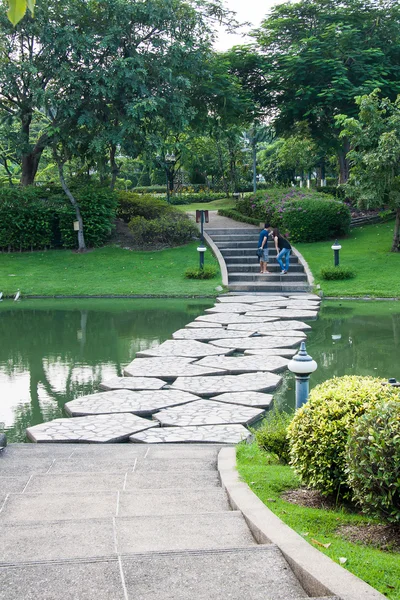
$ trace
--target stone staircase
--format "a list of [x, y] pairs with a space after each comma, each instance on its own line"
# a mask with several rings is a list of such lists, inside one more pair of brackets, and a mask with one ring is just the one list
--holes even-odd
[[275, 292], [288, 293], [309, 291], [308, 281], [303, 266], [296, 255], [292, 252], [290, 258], [290, 269], [287, 275], [281, 275], [279, 265], [276, 260], [276, 250], [272, 241], [268, 242], [270, 260], [268, 268], [271, 273], [263, 276], [259, 272], [259, 265], [256, 252], [259, 229], [251, 227], [245, 228], [207, 228], [206, 232], [221, 252], [226, 264], [228, 273], [228, 286], [230, 291], [251, 292]]
[[219, 600], [223, 598], [261, 600], [303, 600], [309, 597], [275, 544], [257, 544], [240, 511], [231, 509], [219, 479], [217, 468], [218, 446], [174, 445], [167, 447], [121, 444], [89, 445], [81, 444], [29, 445], [10, 445], [0, 456], [0, 599], [7, 600], [38, 598], [60, 600], [76, 598], [84, 600], [168, 600]]

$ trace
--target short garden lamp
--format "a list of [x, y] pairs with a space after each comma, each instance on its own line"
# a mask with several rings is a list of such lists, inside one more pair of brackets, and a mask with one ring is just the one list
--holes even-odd
[[301, 344], [299, 352], [288, 362], [288, 369], [295, 374], [296, 382], [296, 409], [297, 409], [307, 402], [309, 393], [309, 382], [310, 374], [314, 372], [317, 368], [317, 363], [307, 354], [304, 340]]
[[199, 252], [200, 264], [200, 269], [203, 269], [204, 267], [204, 255], [207, 249], [204, 245], [201, 245], [197, 247], [197, 251]]
[[342, 247], [338, 242], [338, 240], [335, 240], [335, 242], [331, 247], [334, 251], [334, 265], [335, 267], [339, 266], [339, 252]]

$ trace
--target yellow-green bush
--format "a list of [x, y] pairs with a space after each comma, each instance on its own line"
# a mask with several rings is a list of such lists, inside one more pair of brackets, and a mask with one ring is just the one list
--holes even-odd
[[346, 472], [346, 445], [350, 429], [358, 418], [367, 411], [394, 397], [396, 393], [391, 386], [382, 386], [380, 379], [369, 377], [346, 376], [331, 379], [315, 387], [311, 392], [307, 403], [297, 411], [288, 429], [290, 452], [290, 462], [301, 479], [302, 483], [319, 490], [325, 495], [338, 494], [345, 498], [350, 496]]
[[255, 438], [258, 445], [267, 452], [275, 454], [277, 456], [281, 463], [286, 464], [289, 462], [289, 444], [287, 432], [288, 426], [292, 419], [292, 416], [275, 408], [267, 414], [260, 427], [259, 426], [254, 432]]
[[350, 432], [347, 448], [347, 478], [353, 494], [353, 499], [362, 507], [363, 511], [369, 514], [400, 525], [400, 392], [396, 401], [392, 400], [369, 411], [357, 420]]

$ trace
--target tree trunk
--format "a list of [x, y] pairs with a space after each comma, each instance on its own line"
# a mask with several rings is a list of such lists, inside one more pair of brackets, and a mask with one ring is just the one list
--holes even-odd
[[77, 220], [79, 224], [78, 237], [78, 252], [86, 252], [86, 247], [84, 237], [84, 233], [83, 222], [79, 206], [76, 200], [69, 189], [65, 181], [63, 169], [63, 163], [59, 162], [58, 163], [59, 177], [63, 189], [75, 210]]
[[116, 145], [112, 143], [110, 150], [110, 160], [111, 172], [112, 176], [111, 178], [110, 189], [114, 191], [116, 180], [120, 171], [120, 170], [117, 163], [115, 159], [116, 151]]
[[398, 207], [396, 212], [396, 216], [394, 229], [393, 242], [391, 250], [393, 252], [400, 252], [400, 207]]
[[36, 175], [43, 150], [35, 151], [28, 154], [22, 156], [21, 169], [22, 167], [21, 178], [21, 185], [26, 186], [34, 184], [35, 177]]
[[339, 179], [339, 184], [343, 184], [347, 183], [349, 177], [350, 167], [349, 162], [347, 158], [347, 154], [350, 150], [350, 145], [349, 141], [345, 138], [344, 140], [343, 147], [338, 153], [339, 168], [340, 172]]

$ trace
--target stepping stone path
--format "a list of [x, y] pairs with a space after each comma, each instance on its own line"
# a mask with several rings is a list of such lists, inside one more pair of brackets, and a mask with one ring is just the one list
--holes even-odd
[[56, 419], [52, 421], [33, 426], [27, 429], [27, 435], [30, 440], [34, 442], [72, 442], [103, 443], [118, 442], [128, 439], [131, 434], [159, 425], [149, 420], [130, 414], [123, 414], [106, 414], [68, 419]]
[[252, 437], [246, 426], [261, 418], [272, 405], [274, 392], [283, 379], [278, 373], [284, 370], [311, 326], [302, 321], [316, 319], [321, 299], [311, 294], [239, 294], [218, 297], [215, 305], [186, 326], [172, 334], [173, 338], [149, 349], [137, 352], [136, 357], [124, 370], [124, 377], [114, 377], [101, 383], [100, 388], [107, 391], [76, 398], [65, 405], [65, 411], [73, 418], [56, 420], [28, 428], [27, 433], [30, 440], [37, 442], [119, 442], [128, 440], [134, 443], [164, 444], [177, 443], [206, 443], [231, 444]]
[[166, 390], [132, 392], [128, 391], [124, 392], [117, 390], [80, 397], [65, 404], [65, 409], [66, 413], [71, 416], [79, 416], [103, 414], [124, 413], [132, 413], [139, 416], [149, 416], [161, 409], [184, 404], [199, 399], [191, 393]]
[[249, 425], [261, 418], [264, 413], [263, 410], [245, 406], [234, 405], [208, 400], [198, 400], [186, 405], [169, 409], [162, 410], [158, 413], [154, 415], [154, 419], [160, 422], [163, 427], [174, 426], [196, 426], [228, 424], [236, 424]]
[[190, 377], [179, 377], [171, 386], [172, 389], [183, 390], [201, 396], [211, 396], [220, 393], [228, 392], [265, 391], [273, 391], [281, 382], [282, 378], [276, 374], [261, 372], [254, 372], [256, 373], [247, 374], [192, 378]]
[[[163, 357], [162, 361], [157, 357], [153, 358], [141, 358], [135, 359], [124, 369], [125, 377], [117, 379], [127, 381], [136, 377], [139, 373], [144, 377], [157, 377], [164, 380], [169, 381], [173, 380], [180, 376], [190, 376], [213, 375], [223, 374], [224, 370], [217, 367], [206, 367], [200, 366], [195, 362], [197, 358], [191, 358], [177, 357], [171, 358]], [[109, 380], [111, 381], [100, 384], [101, 388], [107, 385], [110, 390], [110, 383], [115, 380]], [[117, 386], [111, 389], [117, 389]]]

